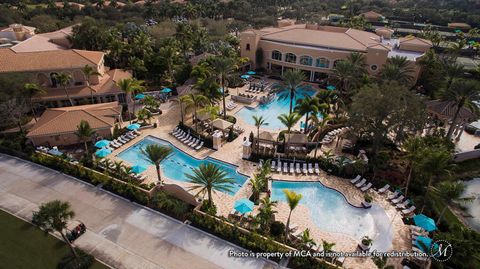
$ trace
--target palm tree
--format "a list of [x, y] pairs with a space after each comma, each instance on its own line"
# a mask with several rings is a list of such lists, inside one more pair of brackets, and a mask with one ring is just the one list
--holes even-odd
[[73, 102], [68, 92], [67, 87], [70, 83], [72, 79], [72, 77], [70, 74], [61, 72], [63, 73], [61, 73], [55, 74], [54, 77], [61, 86], [63, 87], [65, 94], [71, 105], [72, 106], [73, 106]]
[[422, 138], [416, 137], [408, 138], [403, 145], [403, 147], [406, 152], [405, 156], [403, 157], [407, 162], [407, 177], [405, 185], [405, 197], [408, 193], [408, 190], [412, 175], [413, 171], [418, 168], [419, 164], [422, 160], [422, 152], [425, 146], [423, 142]]
[[283, 95], [285, 99], [286, 98], [290, 98], [290, 104], [289, 113], [293, 113], [293, 103], [300, 88], [304, 85], [303, 81], [306, 80], [305, 74], [302, 71], [298, 70], [289, 69], [283, 73], [282, 78], [283, 82], [280, 84], [275, 86], [275, 90], [278, 92], [282, 92], [287, 90], [287, 94]]
[[93, 76], [100, 76], [102, 75], [93, 68], [93, 67], [89, 65], [85, 65], [82, 69], [83, 74], [84, 72], [85, 78], [85, 82], [88, 88], [90, 88], [90, 90], [91, 96], [91, 102], [93, 105], [94, 101], [93, 92], [93, 88], [91, 88], [90, 87], [90, 77]]
[[294, 112], [293, 113], [287, 114], [281, 114], [278, 118], [281, 122], [283, 124], [287, 127], [287, 134], [290, 134], [290, 131], [292, 127], [296, 124], [301, 117], [302, 116]]
[[300, 115], [305, 115], [305, 126], [304, 131], [305, 135], [308, 132], [309, 128], [308, 122], [310, 113], [314, 115], [318, 114], [320, 110], [326, 110], [326, 109], [328, 105], [319, 103], [319, 99], [315, 97], [306, 96], [298, 102], [295, 108], [295, 112], [299, 114]]
[[315, 134], [313, 136], [312, 141], [316, 141], [317, 142], [315, 146], [314, 157], [315, 158], [316, 158], [318, 149], [319, 142], [318, 141], [325, 127], [331, 119], [328, 115], [326, 115], [319, 119], [317, 115], [316, 114], [312, 114], [310, 117], [310, 118], [312, 121], [314, 126], [316, 126]]
[[399, 82], [401, 84], [410, 84], [413, 80], [414, 70], [409, 61], [405, 56], [399, 56], [397, 55], [393, 57], [388, 58], [380, 74], [381, 78], [384, 80], [390, 80]]
[[344, 95], [352, 95], [352, 88], [357, 88], [366, 72], [365, 63], [365, 58], [362, 54], [353, 52], [345, 59], [337, 62], [333, 70], [332, 77], [337, 80], [340, 85], [340, 89]]
[[209, 101], [207, 97], [203, 96], [204, 95], [190, 93], [190, 94], [185, 95], [180, 98], [180, 102], [185, 103], [186, 105], [185, 109], [193, 108], [194, 112], [193, 118], [193, 122], [195, 125], [195, 130], [196, 132], [198, 128], [197, 115], [197, 110], [201, 107], [205, 106]]
[[296, 192], [288, 190], [289, 189], [284, 189], [283, 191], [287, 199], [287, 203], [288, 203], [290, 209], [286, 225], [285, 236], [285, 243], [288, 237], [289, 227], [291, 215], [293, 210], [297, 207], [299, 203], [302, 198], [302, 194], [297, 194]]
[[[130, 104], [133, 100], [133, 115], [135, 115], [135, 102], [134, 102], [132, 97], [135, 93], [142, 92], [146, 89], [142, 86], [143, 82], [134, 78], [129, 78], [127, 79], [122, 79], [117, 82], [117, 86], [121, 89], [120, 90], [126, 94], [126, 98], [127, 104]], [[130, 112], [129, 114], [130, 122], [132, 121], [132, 117]]]
[[220, 168], [220, 167], [212, 163], [203, 163], [197, 168], [192, 169], [193, 174], [186, 174], [186, 176], [189, 180], [190, 183], [195, 184], [189, 190], [198, 190], [196, 197], [200, 194], [204, 195], [207, 194], [208, 200], [208, 206], [210, 207], [213, 205], [212, 192], [218, 191], [225, 192], [230, 192], [234, 181], [232, 178], [227, 177], [228, 173]]
[[237, 67], [233, 60], [231, 58], [223, 57], [215, 57], [212, 62], [212, 66], [214, 70], [218, 77], [219, 83], [222, 90], [223, 102], [223, 119], [226, 119], [226, 106], [225, 95], [228, 88], [228, 79]]
[[69, 247], [74, 257], [78, 257], [75, 249], [66, 236], [65, 232], [68, 223], [75, 215], [74, 211], [72, 211], [69, 202], [64, 202], [57, 200], [55, 200], [50, 202], [40, 205], [39, 210], [33, 213], [32, 222], [47, 232], [51, 232], [54, 231], [59, 233], [62, 237]]
[[27, 83], [25, 84], [24, 85], [24, 89], [28, 98], [31, 111], [34, 118], [35, 122], [37, 121], [36, 112], [33, 103], [33, 97], [40, 95], [46, 94], [46, 90], [40, 87], [38, 84], [34, 83]]
[[332, 251], [334, 246], [335, 246], [335, 243], [330, 243], [324, 240], [322, 240], [323, 251], [326, 252], [330, 252]]
[[446, 136], [450, 139], [456, 126], [459, 114], [461, 109], [465, 107], [478, 114], [479, 107], [474, 103], [480, 101], [480, 84], [478, 81], [471, 79], [468, 80], [464, 79], [455, 79], [450, 86], [450, 87], [443, 91], [441, 96], [443, 100], [450, 101], [455, 105], [455, 112], [449, 129]]
[[448, 205], [452, 205], [455, 202], [470, 202], [476, 198], [472, 197], [461, 197], [465, 190], [465, 186], [461, 181], [453, 182], [445, 181], [440, 183], [435, 187], [431, 187], [434, 194], [439, 196], [444, 202], [444, 206], [436, 223], [438, 225], [443, 217]]
[[139, 110], [137, 114], [137, 116], [138, 120], [144, 122], [142, 123], [150, 122], [151, 118], [152, 118], [152, 114], [148, 109], [144, 108], [140, 110]]
[[259, 211], [257, 215], [257, 218], [260, 225], [261, 230], [268, 234], [270, 229], [270, 226], [274, 219], [274, 214], [278, 212], [273, 209], [277, 204], [277, 201], [271, 201], [269, 197], [267, 196], [260, 200], [260, 204]]
[[315, 241], [311, 238], [309, 229], [307, 227], [302, 233], [300, 237], [299, 248], [302, 249], [309, 249], [316, 245]]
[[448, 89], [451, 85], [454, 79], [460, 78], [465, 72], [465, 66], [456, 62], [455, 60], [448, 57], [444, 57], [446, 58], [441, 58], [441, 66], [445, 77], [447, 82], [445, 88]]
[[86, 154], [88, 151], [87, 141], [91, 140], [93, 135], [95, 134], [95, 132], [90, 126], [89, 122], [85, 121], [86, 120], [81, 120], [80, 124], [77, 127], [77, 131], [76, 129], [75, 134], [79, 139], [80, 141], [84, 143], [85, 151]]
[[161, 177], [160, 167], [160, 163], [171, 155], [173, 151], [171, 147], [158, 145], [154, 144], [150, 144], [145, 148], [141, 150], [141, 152], [146, 160], [148, 161], [155, 166], [157, 174], [158, 181], [162, 184], [163, 184]]
[[253, 201], [256, 202], [259, 198], [261, 191], [264, 190], [267, 184], [267, 181], [264, 175], [260, 173], [256, 174], [255, 173], [253, 177], [250, 181], [250, 183], [252, 187], [252, 193]]
[[[218, 117], [220, 110], [219, 106], [210, 104], [209, 104], [199, 111], [200, 113], [204, 113], [209, 116], [210, 120], [214, 120]], [[213, 132], [214, 127], [215, 126], [211, 125], [211, 131]]]
[[259, 133], [260, 127], [265, 126], [269, 124], [262, 116], [253, 115], [252, 117], [254, 121], [255, 124], [254, 124], [257, 128], [257, 153], [259, 150]]

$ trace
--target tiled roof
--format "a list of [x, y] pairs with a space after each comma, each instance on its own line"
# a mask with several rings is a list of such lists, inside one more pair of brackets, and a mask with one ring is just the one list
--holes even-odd
[[115, 123], [115, 118], [121, 114], [122, 106], [117, 103], [119, 102], [113, 102], [107, 103], [68, 107], [47, 109], [40, 118], [27, 135], [27, 137], [44, 136], [55, 135], [75, 132], [78, 126], [82, 120], [87, 121], [92, 129], [104, 129], [113, 127]]
[[402, 44], [410, 44], [421, 45], [425, 45], [432, 46], [432, 42], [429, 40], [424, 39], [413, 36], [408, 36], [410, 37], [404, 37], [399, 39], [399, 43]]
[[368, 11], [366, 12], [365, 12], [359, 15], [366, 17], [367, 18], [376, 18], [383, 17], [383, 15], [378, 13], [374, 11]]
[[39, 35], [35, 35], [18, 44], [11, 47], [11, 51], [12, 50], [17, 53], [30, 52], [48, 51], [61, 50], [66, 49], [63, 47], [58, 45], [51, 42], [50, 43], [50, 38], [43, 36]]
[[[430, 112], [435, 114], [443, 118], [451, 119], [454, 117], [457, 107], [456, 103], [452, 101], [433, 100], [426, 103], [427, 108]], [[467, 121], [475, 119], [475, 114], [471, 111], [468, 109], [464, 107], [462, 107], [459, 112], [458, 117], [459, 120], [462, 120]]]

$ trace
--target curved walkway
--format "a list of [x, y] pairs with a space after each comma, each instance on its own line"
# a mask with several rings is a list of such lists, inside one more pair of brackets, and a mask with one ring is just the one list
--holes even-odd
[[6, 155], [0, 154], [0, 208], [24, 219], [31, 219], [32, 211], [36, 211], [40, 204], [56, 199], [70, 202], [76, 214], [75, 218], [85, 223], [88, 229], [86, 233], [75, 242], [77, 246], [91, 253], [97, 258], [115, 268], [146, 268], [160, 268], [164, 269], [179, 268], [213, 269], [218, 268], [276, 268], [275, 264], [262, 259], [244, 258], [233, 258], [228, 256], [228, 250], [242, 251], [239, 247], [159, 213], [128, 201], [85, 183], [60, 173], [38, 165]]

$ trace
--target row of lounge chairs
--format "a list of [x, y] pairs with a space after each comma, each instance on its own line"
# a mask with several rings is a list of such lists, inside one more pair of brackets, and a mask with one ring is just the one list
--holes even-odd
[[200, 150], [203, 146], [204, 145], [204, 141], [184, 131], [177, 126], [172, 132], [171, 134], [177, 138], [180, 141], [186, 145], [196, 150]]
[[399, 190], [395, 191], [395, 192], [388, 194], [387, 198], [397, 209], [401, 211], [402, 215], [407, 216], [411, 215], [414, 211], [417, 208], [413, 205], [411, 205], [408, 209], [407, 206], [412, 202], [408, 199], [405, 198]]
[[360, 175], [356, 175], [358, 176], [353, 179], [349, 181], [353, 184], [363, 192], [365, 192], [369, 190], [372, 186], [372, 183], [367, 181], [364, 177], [363, 179]]
[[[117, 168], [115, 163], [109, 163], [107, 167], [106, 159], [101, 159], [99, 162], [98, 167], [102, 168], [102, 169], [106, 170], [108, 169], [113, 170]], [[148, 178], [147, 177], [146, 175], [140, 174], [130, 173], [129, 175], [134, 179], [141, 182], [142, 181], [143, 181]], [[125, 169], [122, 170], [125, 172]]]
[[140, 135], [142, 134], [139, 131], [135, 130], [134, 131], [130, 131], [123, 135], [122, 135], [111, 141], [109, 145], [104, 148], [106, 148], [112, 151], [119, 148], [123, 145], [127, 143], [131, 140]]
[[254, 83], [250, 83], [249, 87], [246, 91], [246, 92], [259, 93], [263, 92], [265, 90], [266, 86], [264, 83], [260, 83], [258, 84]]
[[[421, 250], [416, 246], [416, 240], [418, 236], [422, 236], [427, 237], [429, 236], [429, 233], [422, 228], [414, 225], [409, 225], [412, 239], [412, 250], [415, 252], [422, 253], [426, 252]], [[427, 258], [428, 260], [428, 257], [414, 256], [414, 258], [419, 260], [422, 261], [426, 261]]]
[[272, 161], [271, 166], [271, 171], [281, 173], [283, 170], [283, 173], [298, 174], [320, 174], [320, 170], [318, 162], [313, 165], [312, 163], [302, 163], [302, 166], [298, 161], [297, 163], [285, 161]]
[[231, 101], [227, 103], [226, 106], [227, 110], [232, 110], [236, 108], [237, 107], [237, 103], [236, 103], [232, 101]]

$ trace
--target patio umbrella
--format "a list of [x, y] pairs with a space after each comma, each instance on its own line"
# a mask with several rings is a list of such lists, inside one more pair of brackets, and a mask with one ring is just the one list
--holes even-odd
[[95, 155], [98, 157], [103, 158], [110, 154], [112, 151], [108, 149], [104, 148], [101, 149], [97, 151], [96, 151]]
[[136, 174], [139, 174], [145, 171], [147, 168], [146, 166], [138, 164], [137, 164], [133, 166], [132, 165], [131, 171]]
[[332, 91], [336, 89], [336, 87], [332, 85], [328, 85], [326, 88], [327, 90]]
[[420, 215], [415, 215], [413, 218], [415, 225], [416, 225], [424, 229], [429, 232], [433, 231], [437, 229], [435, 224], [434, 220], [422, 214], [418, 214]]
[[63, 154], [62, 152], [56, 149], [52, 149], [48, 151], [49, 154], [57, 156], [62, 156]]
[[108, 146], [111, 142], [111, 141], [103, 139], [103, 140], [98, 141], [95, 143], [95, 147], [100, 148], [102, 148]]
[[159, 92], [164, 93], [168, 93], [172, 92], [172, 89], [168, 88], [164, 88]]
[[241, 75], [240, 77], [243, 79], [247, 79], [250, 78], [250, 75]]
[[433, 241], [431, 238], [423, 236], [418, 236], [415, 241], [415, 245], [418, 246], [419, 249], [426, 253], [430, 250]]
[[254, 71], [249, 71], [247, 72], [246, 73], [246, 74], [250, 75], [254, 75], [257, 73]]
[[134, 123], [135, 124], [131, 124], [127, 126], [127, 129], [132, 130], [136, 130], [140, 128], [140, 124]]
[[234, 202], [234, 209], [240, 213], [243, 214], [250, 212], [253, 210], [254, 204], [253, 202], [245, 198], [243, 198]]
[[136, 96], [135, 94], [135, 99], [140, 100], [145, 98], [145, 95], [143, 94], [137, 94]]

